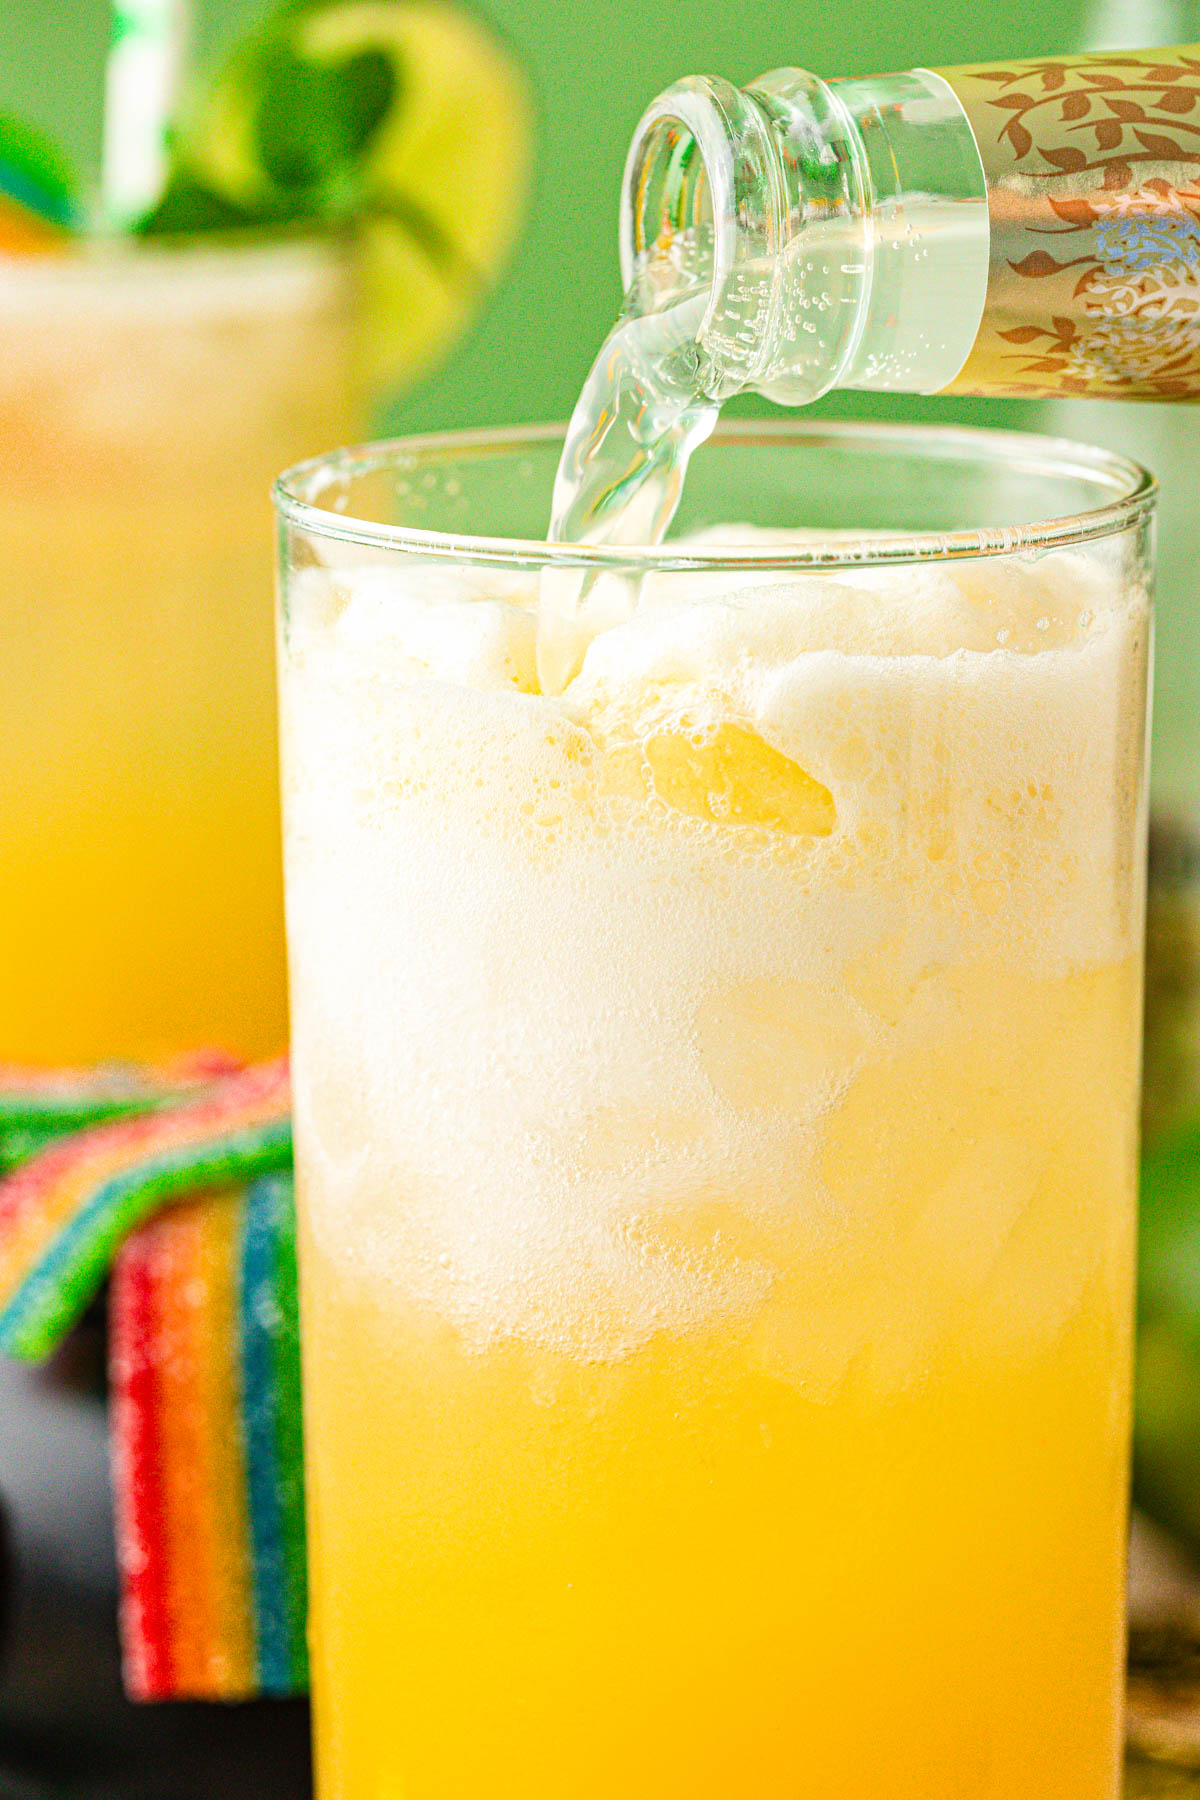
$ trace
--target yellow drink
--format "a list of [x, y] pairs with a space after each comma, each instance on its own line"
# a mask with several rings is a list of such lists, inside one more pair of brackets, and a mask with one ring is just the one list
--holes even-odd
[[176, 1052], [211, 1043], [249, 1054], [275, 1050], [286, 1038], [272, 676], [270, 480], [284, 462], [352, 432], [348, 272], [333, 253], [302, 244], [286, 248], [152, 251], [6, 264], [0, 271], [0, 539], [5, 555], [0, 751], [0, 1059], [59, 1062]]
[[288, 597], [283, 708], [319, 1795], [331, 1800], [1112, 1800], [1118, 1785], [1140, 963], [1138, 857], [1146, 611], [1137, 581], [1082, 552], [869, 573], [651, 576], [632, 619], [600, 629], [560, 699], [537, 693], [533, 654], [536, 576], [442, 567], [320, 542], [297, 562]]

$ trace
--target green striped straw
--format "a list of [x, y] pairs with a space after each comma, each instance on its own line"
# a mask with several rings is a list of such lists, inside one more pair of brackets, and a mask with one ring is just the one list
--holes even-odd
[[168, 176], [168, 132], [175, 114], [189, 24], [187, 0], [114, 0], [111, 45], [107, 65], [101, 191], [102, 223], [112, 231], [131, 229], [154, 207], [162, 194]]

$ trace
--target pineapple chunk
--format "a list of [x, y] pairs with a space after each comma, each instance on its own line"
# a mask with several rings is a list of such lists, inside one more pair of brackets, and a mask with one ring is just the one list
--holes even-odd
[[645, 741], [644, 756], [654, 790], [665, 803], [683, 813], [714, 823], [759, 826], [794, 835], [828, 837], [837, 823], [833, 794], [801, 767], [744, 726], [726, 721], [705, 733], [692, 735], [680, 730], [656, 734]]

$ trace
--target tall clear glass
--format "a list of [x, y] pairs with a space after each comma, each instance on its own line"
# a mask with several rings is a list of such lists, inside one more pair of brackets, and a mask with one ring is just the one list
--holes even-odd
[[[540, 542], [561, 439], [551, 431], [418, 440], [343, 453], [283, 477], [281, 639], [286, 878], [293, 1017], [318, 1785], [321, 1799], [494, 1800], [1110, 1800], [1118, 1786], [1142, 919], [1143, 781], [1153, 483], [1130, 463], [1054, 439], [791, 423], [726, 430], [695, 458], [675, 543], [647, 552]], [[592, 642], [560, 698], [537, 692], [534, 646], [539, 585], [563, 567], [588, 575]]]
[[4, 551], [0, 664], [0, 1060], [62, 1062], [172, 1053], [211, 1043], [250, 1054], [273, 1051], [287, 1038], [272, 661], [270, 482], [281, 466], [360, 429], [351, 359], [352, 273], [342, 251], [316, 243], [205, 247], [191, 242], [168, 248], [107, 247], [57, 258], [0, 261], [0, 538]]

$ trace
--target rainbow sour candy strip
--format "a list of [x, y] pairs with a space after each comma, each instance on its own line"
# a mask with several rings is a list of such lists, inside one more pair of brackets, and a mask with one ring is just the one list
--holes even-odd
[[0, 1063], [0, 1175], [47, 1146], [55, 1138], [108, 1120], [156, 1111], [200, 1095], [217, 1081], [240, 1070], [242, 1065], [219, 1053], [206, 1053], [180, 1060], [162, 1069], [120, 1064], [85, 1070], [32, 1070]]
[[109, 1316], [110, 1426], [118, 1559], [121, 1572], [121, 1627], [126, 1691], [141, 1699], [167, 1698], [174, 1692], [169, 1563], [162, 1550], [166, 1539], [165, 1495], [158, 1474], [162, 1461], [162, 1428], [159, 1303], [164, 1267], [170, 1262], [155, 1221], [129, 1240], [117, 1261], [110, 1296]]
[[113, 1415], [113, 1457], [126, 1688], [134, 1698], [234, 1698], [301, 1691], [307, 1681], [294, 1228], [290, 1177], [275, 1175], [239, 1191], [207, 1195], [172, 1207], [134, 1233], [116, 1260], [110, 1306], [110, 1362]]
[[115, 1120], [57, 1141], [0, 1181], [0, 1350], [21, 1360], [40, 1361], [57, 1345], [103, 1282], [118, 1246], [138, 1224], [169, 1200], [291, 1166], [290, 1098], [286, 1058], [217, 1080], [198, 1100], [156, 1113]]
[[232, 1254], [241, 1197], [228, 1192], [180, 1202], [135, 1234], [116, 1261], [111, 1299], [110, 1377], [113, 1411], [112, 1446], [127, 1688], [139, 1698], [246, 1694], [253, 1690], [246, 1546], [244, 1447], [237, 1422], [236, 1258]]
[[279, 1175], [260, 1180], [250, 1188], [242, 1214], [240, 1303], [241, 1322], [242, 1418], [247, 1440], [248, 1509], [254, 1591], [258, 1688], [267, 1694], [304, 1690], [308, 1680], [306, 1632], [307, 1590], [297, 1279], [293, 1185], [291, 1176]]
[[0, 1349], [32, 1361], [50, 1354], [111, 1268], [109, 1323], [112, 1406], [111, 1428], [126, 1686], [132, 1697], [232, 1699], [302, 1691], [307, 1684], [302, 1438], [288, 1074], [284, 1060], [241, 1071], [221, 1059], [201, 1058], [164, 1072], [127, 1069], [52, 1075], [0, 1069], [0, 1159], [19, 1163], [23, 1145], [51, 1140], [0, 1182]]

